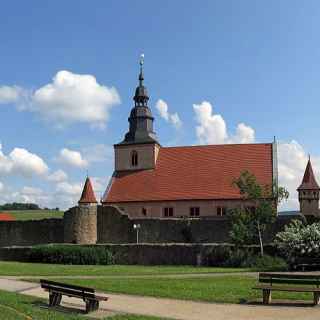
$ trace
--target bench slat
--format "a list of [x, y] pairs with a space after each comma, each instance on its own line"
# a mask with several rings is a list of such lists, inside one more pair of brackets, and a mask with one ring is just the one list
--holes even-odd
[[258, 286], [253, 287], [253, 289], [262, 290], [264, 289], [278, 291], [283, 291], [300, 292], [320, 292], [320, 288], [300, 287], [288, 287], [270, 286], [262, 286], [256, 285]]
[[316, 280], [309, 279], [311, 280], [305, 279], [307, 280], [301, 279], [289, 279], [281, 278], [283, 279], [271, 278], [260, 278], [259, 281], [261, 283], [267, 283], [287, 284], [293, 284], [300, 285], [298, 284], [305, 285], [314, 285], [312, 286], [320, 285], [320, 279], [315, 281]]
[[87, 298], [95, 299], [95, 294], [82, 291], [59, 287], [43, 285], [42, 288], [52, 292], [55, 292], [76, 297]]
[[318, 275], [314, 274], [310, 274], [292, 273], [260, 273], [259, 276], [259, 278], [279, 278], [292, 279], [290, 278], [297, 279], [309, 279], [320, 280], [320, 274]]
[[71, 289], [80, 290], [92, 293], [96, 292], [95, 291], [95, 290], [91, 288], [74, 285], [63, 283], [52, 281], [48, 280], [40, 279], [41, 286], [43, 284], [52, 285], [56, 287], [70, 288]]

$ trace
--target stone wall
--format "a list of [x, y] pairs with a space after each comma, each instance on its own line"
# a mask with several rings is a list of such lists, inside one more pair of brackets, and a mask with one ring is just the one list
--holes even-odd
[[95, 244], [97, 241], [97, 205], [80, 205], [80, 206], [72, 208], [65, 212], [64, 217], [64, 243], [89, 244]]
[[[217, 243], [230, 242], [229, 232], [230, 230], [230, 222], [227, 217], [197, 218], [190, 219], [168, 218], [163, 218], [157, 219], [153, 218], [135, 219], [131, 218], [116, 207], [110, 206], [98, 206], [98, 243], [132, 243], [136, 242], [136, 232], [133, 227], [134, 224], [140, 224], [139, 239], [139, 243], [184, 243], [188, 242], [203, 243]], [[265, 233], [265, 242], [271, 242], [275, 234], [284, 228], [284, 225], [288, 224], [293, 219], [300, 216], [280, 216], [277, 220]]]
[[59, 243], [63, 242], [63, 219], [45, 219], [43, 220], [21, 221], [0, 221], [0, 247], [9, 246], [23, 246], [39, 244], [55, 243]]

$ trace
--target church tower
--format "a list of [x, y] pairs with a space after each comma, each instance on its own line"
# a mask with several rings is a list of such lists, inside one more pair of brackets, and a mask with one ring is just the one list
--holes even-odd
[[153, 130], [153, 123], [154, 119], [148, 104], [149, 97], [146, 88], [143, 83], [144, 79], [143, 71], [144, 55], [141, 56], [140, 65], [139, 84], [136, 90], [133, 98], [134, 102], [134, 106], [131, 111], [130, 115], [128, 119], [129, 123], [129, 130], [125, 135], [124, 140], [118, 144], [114, 145], [115, 155], [115, 171], [136, 170], [151, 169], [155, 168], [157, 158], [160, 146], [157, 139], [156, 135]]
[[310, 157], [309, 158], [305, 171], [302, 182], [298, 188], [300, 207], [300, 212], [304, 215], [310, 215], [319, 216], [319, 196], [320, 188], [315, 178], [312, 167]]

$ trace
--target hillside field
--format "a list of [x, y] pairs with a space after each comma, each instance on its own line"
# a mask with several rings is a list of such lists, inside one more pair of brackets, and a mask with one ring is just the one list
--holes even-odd
[[9, 214], [13, 216], [15, 220], [39, 220], [49, 218], [62, 218], [64, 213], [63, 211], [49, 210], [16, 210], [12, 211], [11, 210], [7, 210], [2, 212], [5, 213]]

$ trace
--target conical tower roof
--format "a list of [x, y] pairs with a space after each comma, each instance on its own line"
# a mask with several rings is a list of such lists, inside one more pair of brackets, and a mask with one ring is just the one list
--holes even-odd
[[309, 158], [305, 171], [302, 182], [300, 185], [297, 190], [320, 190], [320, 188], [315, 178], [311, 163], [310, 158]]
[[97, 202], [93, 189], [91, 181], [89, 177], [87, 177], [85, 183], [81, 196], [80, 200], [77, 202], [80, 204], [86, 204], [93, 203], [97, 203]]

